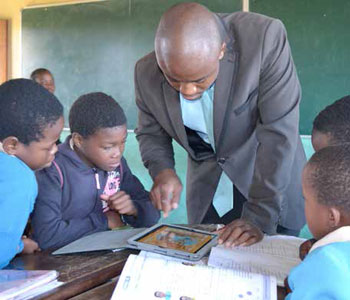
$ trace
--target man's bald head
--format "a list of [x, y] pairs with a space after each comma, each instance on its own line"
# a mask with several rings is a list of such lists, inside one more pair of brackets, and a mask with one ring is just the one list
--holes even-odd
[[216, 16], [205, 7], [197, 3], [181, 3], [169, 9], [161, 18], [157, 31], [155, 41], [155, 48], [157, 59], [165, 62], [170, 59], [178, 60], [182, 56], [198, 62], [217, 59], [223, 43], [222, 37]]
[[[205, 7], [197, 3], [181, 3], [171, 8], [163, 14], [156, 33], [155, 42], [155, 51], [158, 64], [171, 85], [175, 88], [181, 91], [179, 87], [171, 82], [192, 82], [203, 77], [211, 77], [215, 80], [218, 72], [219, 64], [219, 60], [224, 56], [225, 45], [223, 38], [222, 29], [217, 16], [211, 12]], [[194, 93], [188, 91], [188, 96]], [[202, 91], [199, 91], [196, 96], [200, 95]], [[168, 79], [171, 78], [176, 80]]]

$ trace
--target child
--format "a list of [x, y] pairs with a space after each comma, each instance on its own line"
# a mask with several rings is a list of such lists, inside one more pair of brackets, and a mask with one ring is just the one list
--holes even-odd
[[114, 99], [103, 93], [91, 93], [80, 97], [71, 108], [69, 116], [69, 122], [72, 135], [68, 137], [64, 143], [60, 145], [54, 164], [50, 167], [37, 173], [39, 192], [32, 220], [35, 238], [42, 249], [61, 247], [86, 235], [122, 226], [126, 223], [136, 227], [151, 226], [157, 222], [160, 215], [150, 202], [149, 195], [140, 182], [131, 172], [124, 158], [122, 157], [127, 135], [126, 118], [122, 109]]
[[59, 136], [63, 127], [63, 108], [55, 96], [33, 81], [24, 79], [17, 79], [6, 82], [0, 86], [0, 212], [0, 269], [6, 266], [13, 257], [19, 252], [30, 253], [38, 249], [38, 245], [30, 239], [22, 236], [28, 218], [33, 208], [38, 188], [33, 170], [49, 166], [53, 160], [57, 147], [55, 143]]
[[[323, 148], [329, 146], [350, 143], [350, 96], [345, 96], [328, 106], [319, 113], [313, 122], [312, 139], [312, 144], [315, 151], [318, 151]], [[302, 260], [315, 241], [315, 239], [311, 239], [301, 245], [300, 252], [300, 257]], [[301, 237], [309, 238], [311, 235], [306, 225], [302, 231]]]
[[55, 91], [55, 84], [54, 79], [52, 73], [48, 70], [44, 68], [40, 68], [35, 70], [31, 73], [30, 78], [47, 89], [49, 91], [52, 93], [56, 92]]
[[350, 145], [339, 145], [324, 148], [314, 154], [304, 169], [302, 182], [305, 201], [305, 211], [307, 222], [311, 232], [317, 241], [312, 247], [302, 263], [291, 271], [286, 281], [286, 289], [291, 292], [286, 299], [349, 299], [350, 291], [350, 274], [349, 270], [350, 264], [350, 196], [349, 192], [350, 182]]
[[312, 144], [315, 151], [318, 151], [323, 148], [332, 145], [337, 145], [341, 144], [350, 143], [350, 96], [348, 95], [336, 101], [332, 104], [328, 106], [319, 113], [315, 119], [313, 123], [312, 138]]

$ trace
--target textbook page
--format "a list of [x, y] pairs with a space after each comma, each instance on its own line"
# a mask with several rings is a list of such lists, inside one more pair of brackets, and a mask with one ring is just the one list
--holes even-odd
[[220, 268], [214, 268], [201, 265], [197, 265], [162, 259], [142, 256], [130, 255], [128, 259], [112, 296], [111, 300], [126, 300], [135, 299], [156, 300], [160, 298], [170, 300], [233, 300], [237, 299], [264, 300], [273, 300], [277, 299], [277, 290], [276, 281], [274, 277]]
[[299, 246], [306, 240], [304, 239], [288, 236], [276, 235], [278, 236], [265, 236], [262, 241], [251, 246], [245, 247], [225, 248], [221, 245], [212, 248], [209, 258], [208, 266], [228, 268], [243, 271], [275, 276], [277, 279], [277, 284], [280, 286], [284, 286], [284, 280], [288, 275], [291, 269], [300, 263], [301, 261], [299, 257]]

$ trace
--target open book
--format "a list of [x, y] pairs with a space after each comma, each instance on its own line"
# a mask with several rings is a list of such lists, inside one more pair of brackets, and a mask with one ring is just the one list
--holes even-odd
[[111, 299], [125, 300], [136, 299], [154, 300], [158, 299], [185, 300], [231, 300], [236, 299], [273, 300], [277, 299], [277, 289], [275, 277], [267, 276], [220, 268], [214, 268], [203, 265], [186, 262], [182, 262], [176, 259], [159, 255], [130, 255], [127, 261]]
[[7, 299], [28, 299], [46, 292], [62, 284], [56, 280], [58, 273], [55, 271], [37, 271], [15, 270], [0, 270], [0, 299], [4, 300]]
[[233, 269], [244, 272], [250, 272], [275, 276], [277, 279], [277, 284], [280, 286], [284, 286], [284, 280], [288, 275], [290, 271], [294, 266], [298, 265], [301, 261], [299, 257], [299, 246], [306, 240], [289, 236], [276, 235], [278, 236], [265, 236], [261, 242], [248, 247], [236, 247], [232, 249], [226, 248], [220, 245], [212, 248], [209, 258], [208, 264], [209, 266]]

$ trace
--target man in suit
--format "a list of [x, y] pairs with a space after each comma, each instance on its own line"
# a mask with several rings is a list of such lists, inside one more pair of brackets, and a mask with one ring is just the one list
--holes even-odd
[[[162, 17], [155, 37], [155, 50], [138, 61], [135, 68], [135, 83], [136, 101], [139, 111], [138, 126], [136, 132], [143, 161], [154, 181], [151, 196], [154, 205], [166, 214], [177, 207], [182, 187], [181, 183], [175, 172], [172, 139], [176, 140], [188, 153], [187, 188], [186, 196], [189, 223], [223, 223], [228, 224], [220, 232], [219, 242], [227, 246], [252, 244], [260, 240], [263, 232], [272, 234], [277, 232], [296, 235], [305, 222], [304, 205], [301, 189], [301, 171], [306, 161], [298, 131], [300, 92], [300, 87], [284, 28], [279, 20], [256, 14], [241, 12], [223, 15], [215, 14], [197, 3], [183, 3], [170, 8]], [[228, 204], [227, 211], [219, 212], [219, 207]]]

